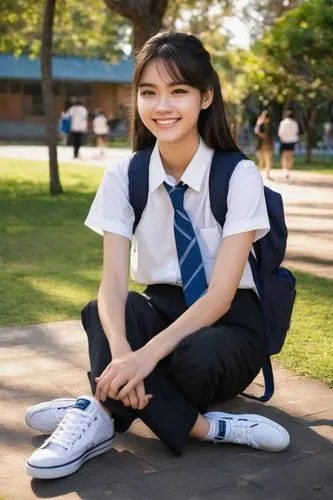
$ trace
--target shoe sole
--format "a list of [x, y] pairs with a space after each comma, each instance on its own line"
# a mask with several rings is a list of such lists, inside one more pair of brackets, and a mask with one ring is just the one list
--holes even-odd
[[51, 467], [41, 467], [35, 466], [29, 463], [29, 460], [26, 464], [26, 471], [28, 475], [34, 478], [39, 479], [54, 479], [62, 477], [67, 476], [74, 473], [87, 461], [92, 458], [104, 453], [109, 450], [112, 449], [115, 437], [113, 434], [112, 438], [108, 439], [88, 450], [82, 455], [76, 459], [65, 464]]
[[[272, 452], [277, 452], [282, 451], [288, 447], [290, 442], [290, 438], [289, 434], [286, 429], [285, 429], [280, 425], [273, 421], [267, 418], [260, 415], [254, 414], [241, 414], [241, 417], [250, 421], [254, 421], [266, 423], [280, 432], [284, 440], [284, 442], [281, 448], [277, 449], [266, 448], [258, 446], [256, 449]], [[203, 416], [210, 416], [208, 415], [217, 416], [221, 417], [222, 413], [227, 419], [229, 418], [233, 419], [238, 417], [238, 414], [231, 414], [223, 412], [208, 412]]]
[[[25, 415], [25, 419], [26, 425], [36, 431], [49, 434], [53, 432], [57, 427], [58, 423], [53, 426], [47, 425], [47, 423], [44, 424], [39, 422], [34, 424], [33, 420], [36, 414], [44, 411], [54, 407], [57, 408], [61, 407], [57, 403], [61, 402], [62, 404], [61, 408], [70, 408], [75, 403], [75, 399], [71, 398], [65, 399], [67, 398], [60, 398], [54, 400], [51, 402], [46, 402], [38, 404], [26, 410]], [[67, 406], [66, 401], [68, 404]]]

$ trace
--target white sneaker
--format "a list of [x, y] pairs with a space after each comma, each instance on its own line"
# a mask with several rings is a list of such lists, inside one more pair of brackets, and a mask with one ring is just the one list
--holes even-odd
[[288, 447], [290, 440], [289, 433], [282, 426], [267, 418], [253, 414], [232, 414], [221, 412], [208, 412], [204, 416], [217, 422], [218, 426], [218, 430], [217, 434], [213, 440], [216, 443], [226, 443], [243, 444], [261, 450], [274, 452], [281, 451]]
[[69, 409], [56, 430], [44, 443], [40, 448], [33, 453], [26, 463], [26, 470], [27, 474], [35, 478], [44, 479], [52, 479], [66, 476], [73, 473], [79, 469], [82, 464], [91, 458], [107, 451], [112, 448], [114, 440], [114, 425], [113, 420], [110, 416], [94, 398], [89, 396], [82, 396], [76, 400], [73, 407]]
[[31, 428], [42, 433], [50, 434], [56, 429], [60, 422], [67, 412], [74, 404], [76, 400], [72, 398], [62, 398], [38, 404], [27, 409], [25, 413], [25, 423]]

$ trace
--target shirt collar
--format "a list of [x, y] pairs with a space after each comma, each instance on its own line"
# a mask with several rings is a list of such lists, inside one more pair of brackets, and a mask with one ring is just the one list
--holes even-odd
[[[206, 171], [210, 164], [214, 151], [207, 146], [200, 136], [200, 141], [199, 146], [194, 156], [180, 179], [194, 190], [199, 192], [201, 187], [202, 181]], [[158, 147], [157, 141], [152, 153], [150, 161], [149, 182], [151, 192], [158, 188], [163, 182], [167, 180], [167, 176], [163, 166]]]

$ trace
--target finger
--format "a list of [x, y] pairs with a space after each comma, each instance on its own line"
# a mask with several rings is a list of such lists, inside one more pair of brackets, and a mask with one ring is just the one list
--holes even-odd
[[98, 381], [96, 391], [98, 397], [100, 401], [105, 401], [106, 397], [107, 398], [109, 387], [110, 382], [108, 378], [104, 378], [103, 380], [101, 379]]
[[138, 384], [135, 389], [136, 391], [138, 402], [138, 408], [139, 410], [143, 409], [146, 405], [147, 404], [145, 391], [144, 384], [142, 383], [140, 384]]
[[100, 399], [101, 401], [105, 401], [107, 399], [109, 392], [109, 387], [110, 383], [106, 378], [106, 380], [102, 382], [104, 383], [100, 383]]
[[148, 405], [150, 400], [152, 399], [153, 395], [149, 394], [145, 396], [145, 401], [143, 409]]
[[139, 406], [139, 402], [136, 391], [134, 388], [132, 391], [130, 391], [127, 397], [129, 398], [131, 407], [134, 409], [137, 409]]
[[95, 398], [100, 401], [101, 399], [101, 390], [105, 382], [106, 381], [97, 381], [95, 393]]
[[95, 377], [101, 379], [105, 377], [105, 375], [107, 375], [111, 368], [111, 364], [107, 365], [107, 366], [99, 376], [100, 377]]
[[127, 381], [127, 383], [124, 383], [122, 388], [121, 389], [118, 394], [117, 399], [124, 399], [122, 398], [129, 394], [129, 392], [141, 381], [136, 378], [138, 377], [133, 377], [133, 378]]
[[[127, 384], [129, 380], [128, 376], [121, 374], [119, 374], [113, 378], [110, 382], [110, 386], [109, 390], [111, 390], [114, 398], [118, 398], [118, 394], [121, 388]], [[123, 394], [125, 395], [123, 396], [127, 395], [129, 394]], [[119, 399], [123, 399], [121, 398], [119, 398]]]
[[131, 403], [127, 395], [122, 401], [122, 403], [123, 403], [125, 407], [131, 407]]

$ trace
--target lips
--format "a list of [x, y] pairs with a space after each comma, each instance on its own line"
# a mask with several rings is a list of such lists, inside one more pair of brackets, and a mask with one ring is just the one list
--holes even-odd
[[181, 119], [179, 118], [175, 118], [173, 119], [154, 119], [154, 122], [159, 126], [166, 127], [170, 127], [175, 124]]

